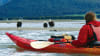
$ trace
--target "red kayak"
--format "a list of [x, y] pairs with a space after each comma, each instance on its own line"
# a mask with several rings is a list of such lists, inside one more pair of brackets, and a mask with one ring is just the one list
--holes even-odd
[[97, 47], [91, 48], [77, 48], [73, 46], [69, 43], [55, 44], [53, 44], [47, 47], [40, 49], [36, 49], [32, 47], [31, 47], [30, 43], [32, 42], [39, 41], [37, 40], [32, 40], [24, 38], [17, 36], [14, 35], [9, 33], [6, 33], [6, 34], [18, 47], [29, 50], [38, 51], [52, 52], [57, 53], [79, 53], [92, 54], [100, 54], [100, 48], [95, 48]]

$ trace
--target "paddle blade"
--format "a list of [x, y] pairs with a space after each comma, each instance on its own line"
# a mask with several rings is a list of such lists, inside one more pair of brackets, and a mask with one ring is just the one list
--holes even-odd
[[54, 42], [44, 41], [34, 41], [36, 42], [32, 42], [30, 43], [31, 47], [35, 48], [36, 49], [41, 49], [49, 46], [50, 45], [54, 44]]

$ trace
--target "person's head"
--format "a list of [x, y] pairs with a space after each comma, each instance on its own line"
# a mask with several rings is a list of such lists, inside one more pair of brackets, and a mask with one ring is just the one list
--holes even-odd
[[88, 12], [85, 16], [86, 23], [87, 22], [88, 22], [96, 20], [96, 14], [92, 12]]

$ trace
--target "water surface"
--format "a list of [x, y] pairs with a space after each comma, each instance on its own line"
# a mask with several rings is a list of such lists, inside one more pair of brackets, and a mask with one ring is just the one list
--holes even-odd
[[[77, 39], [78, 33], [80, 31], [60, 31], [54, 32], [56, 31], [42, 30], [33, 30], [27, 31], [25, 30], [23, 31], [24, 30], [20, 31], [11, 30], [13, 31], [8, 30], [4, 31], [6, 30], [1, 30], [0, 33], [0, 56], [94, 56], [96, 55], [84, 54], [69, 54], [65, 53], [67, 54], [61, 53], [51, 53], [37, 52], [26, 50], [24, 50], [15, 45], [9, 38], [9, 36], [8, 38], [5, 34], [5, 32], [9, 32], [15, 35], [30, 39], [41, 40], [48, 40], [49, 39], [51, 35], [56, 35], [67, 34], [74, 35]], [[63, 27], [71, 28], [69, 27], [75, 28], [73, 27], [82, 28], [80, 27], [84, 24], [80, 24], [85, 22], [84, 21], [80, 22], [81, 21], [75, 21], [73, 22], [56, 22], [56, 27], [62, 27], [65, 28]], [[41, 23], [37, 23], [39, 24], [35, 23], [24, 23], [23, 27], [42, 27]], [[4, 23], [0, 23], [0, 27], [3, 27], [1, 28], [5, 27], [5, 26], [1, 24], [5, 24], [7, 28], [8, 27], [17, 27], [15, 25], [17, 24], [15, 23], [9, 23], [11, 24]], [[31, 24], [32, 26], [29, 25]], [[25, 26], [26, 25], [28, 26]]]

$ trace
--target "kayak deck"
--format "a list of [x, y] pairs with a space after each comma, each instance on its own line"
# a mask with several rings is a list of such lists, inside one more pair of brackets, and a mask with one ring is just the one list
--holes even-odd
[[30, 43], [34, 41], [39, 41], [37, 40], [33, 40], [24, 38], [17, 36], [14, 35], [9, 33], [6, 33], [6, 34], [18, 47], [29, 50], [38, 51], [52, 52], [57, 53], [80, 53], [93, 54], [100, 54], [100, 48], [77, 48], [73, 46], [69, 43], [58, 44], [54, 44], [49, 46], [45, 48], [40, 49], [36, 49], [30, 46]]

